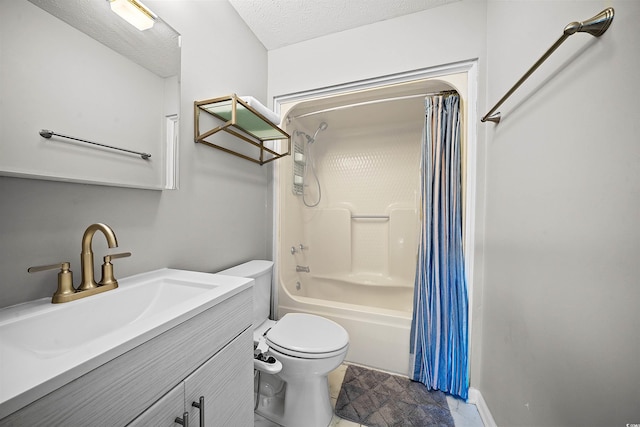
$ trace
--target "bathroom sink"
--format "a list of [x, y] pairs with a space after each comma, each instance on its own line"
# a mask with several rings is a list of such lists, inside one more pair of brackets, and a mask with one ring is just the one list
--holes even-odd
[[[48, 392], [68, 382], [209, 308], [221, 301], [251, 286], [251, 279], [171, 269], [162, 269], [119, 280], [119, 288], [63, 304], [51, 304], [50, 298], [38, 300], [0, 310], [0, 405], [23, 394], [28, 394], [34, 388], [44, 388], [44, 392]], [[41, 395], [43, 390], [39, 390], [36, 394]]]
[[86, 345], [92, 341], [102, 339], [108, 334], [136, 324], [172, 311], [176, 305], [219, 287], [218, 283], [209, 285], [173, 279], [168, 277], [159, 277], [138, 281], [128, 286], [121, 286], [113, 291], [61, 305], [52, 306], [51, 309], [0, 326], [0, 341], [29, 351], [41, 358], [55, 357], [73, 350], [79, 346]]

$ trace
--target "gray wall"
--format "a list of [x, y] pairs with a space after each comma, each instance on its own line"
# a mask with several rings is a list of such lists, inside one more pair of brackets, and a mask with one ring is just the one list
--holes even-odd
[[[0, 273], [0, 307], [51, 295], [56, 289], [56, 271], [28, 274], [25, 270], [30, 266], [70, 260], [77, 282], [80, 277], [80, 241], [85, 228], [93, 222], [106, 222], [115, 230], [122, 250], [130, 250], [134, 256], [114, 262], [116, 275], [122, 277], [156, 268], [169, 267], [206, 271], [214, 271], [250, 259], [271, 257], [271, 202], [268, 195], [268, 182], [271, 176], [270, 167], [258, 165], [193, 142], [193, 101], [234, 93], [254, 95], [266, 103], [267, 52], [226, 1], [147, 1], [148, 5], [182, 35], [182, 92], [180, 142], [180, 189], [175, 191], [152, 191], [14, 178], [0, 177]], [[103, 236], [96, 235], [94, 246], [97, 261], [107, 251]]]
[[573, 426], [617, 426], [640, 421], [640, 285], [640, 226], [640, 158], [638, 101], [640, 94], [637, 72], [640, 62], [640, 1], [488, 1], [488, 103], [480, 114], [484, 114], [559, 36], [567, 23], [586, 19], [610, 5], [617, 10], [611, 28], [599, 40], [585, 34], [574, 34], [501, 108], [504, 120], [497, 126], [487, 123], [487, 202], [485, 240], [485, 269], [481, 391], [498, 425]]

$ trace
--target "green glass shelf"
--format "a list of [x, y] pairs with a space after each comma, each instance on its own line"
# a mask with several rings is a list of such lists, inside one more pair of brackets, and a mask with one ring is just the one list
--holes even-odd
[[[194, 101], [195, 129], [195, 142], [202, 143], [260, 164], [269, 162], [290, 154], [290, 135], [271, 122], [236, 95], [232, 95], [203, 101]], [[225, 131], [258, 148], [256, 156], [244, 154], [240, 151], [247, 151], [240, 149], [236, 150], [232, 147], [224, 147], [210, 140], [206, 140], [219, 131]], [[205, 132], [200, 133], [200, 115], [202, 111], [224, 122], [223, 124]], [[264, 145], [265, 141], [286, 140], [286, 150], [277, 151]]]

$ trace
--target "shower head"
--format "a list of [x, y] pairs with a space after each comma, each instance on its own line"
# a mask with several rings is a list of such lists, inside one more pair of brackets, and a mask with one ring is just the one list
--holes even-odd
[[318, 128], [312, 137], [308, 135], [306, 135], [307, 139], [307, 142], [310, 144], [314, 142], [319, 132], [322, 131], [326, 130], [328, 128], [328, 124], [325, 122], [321, 122]]

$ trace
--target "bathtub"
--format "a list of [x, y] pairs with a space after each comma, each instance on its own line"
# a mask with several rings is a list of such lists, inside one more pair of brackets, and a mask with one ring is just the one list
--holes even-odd
[[[408, 376], [409, 362], [409, 339], [412, 314], [411, 312], [412, 292], [404, 291], [405, 300], [409, 299], [409, 309], [398, 309], [377, 307], [378, 304], [365, 301], [357, 304], [358, 287], [365, 286], [336, 280], [313, 279], [307, 286], [318, 288], [306, 294], [302, 286], [296, 291], [296, 284], [280, 285], [280, 298], [278, 310], [279, 317], [291, 312], [301, 312], [315, 314], [330, 319], [343, 326], [349, 334], [350, 342], [346, 361]], [[350, 296], [345, 298], [346, 302], [323, 298], [332, 297], [325, 287], [337, 287], [342, 290], [347, 289]], [[386, 294], [395, 293], [393, 289], [377, 287], [376, 292], [380, 291]], [[287, 290], [291, 288], [299, 295], [295, 295]], [[406, 305], [406, 301], [401, 301], [402, 305]]]
[[345, 303], [351, 306], [363, 306], [402, 312], [410, 314], [412, 309], [414, 283], [404, 282], [379, 275], [347, 274], [342, 277], [316, 276], [312, 274], [303, 282], [305, 287], [304, 296], [313, 299], [325, 300]]
[[396, 206], [385, 208], [381, 219], [363, 221], [352, 209], [344, 207], [317, 208], [302, 213], [297, 224], [291, 221], [289, 229], [283, 230], [283, 237], [301, 226], [302, 250], [300, 244], [282, 248], [278, 272], [279, 316], [292, 312], [312, 313], [332, 320], [343, 326], [349, 334], [350, 345], [346, 361], [404, 375], [408, 375], [409, 357], [409, 341], [412, 312], [416, 255], [419, 230], [417, 209]]
[[349, 332], [350, 344], [347, 361], [407, 376], [409, 357], [409, 337], [412, 312], [416, 255], [419, 230], [418, 213], [415, 208], [387, 206], [379, 217], [364, 220], [351, 207], [320, 207], [299, 215], [303, 250], [293, 244], [279, 265], [279, 316], [292, 312], [303, 312], [315, 314], [331, 319], [343, 326]]

